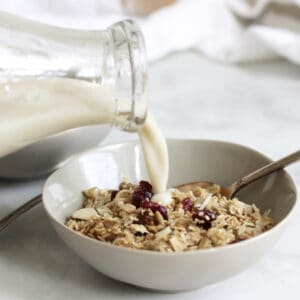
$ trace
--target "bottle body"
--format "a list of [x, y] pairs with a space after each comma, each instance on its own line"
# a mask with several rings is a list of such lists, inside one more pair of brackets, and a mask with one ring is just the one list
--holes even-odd
[[[7, 157], [0, 159], [0, 165], [13, 155], [18, 155], [18, 149], [33, 147], [35, 142], [41, 144], [46, 137], [58, 134], [61, 140], [62, 131], [82, 126], [100, 124], [113, 124], [124, 130], [136, 131], [137, 127], [143, 123], [146, 117], [147, 107], [145, 96], [147, 77], [142, 36], [135, 24], [129, 21], [120, 22], [103, 31], [87, 31], [57, 28], [1, 13], [0, 18], [0, 37], [1, 41], [0, 50], [0, 108], [4, 116], [0, 122], [2, 134], [5, 146], [0, 149], [0, 155], [4, 156], [11, 152], [17, 151]], [[57, 160], [52, 158], [51, 168], [55, 166], [61, 162], [60, 154]], [[59, 146], [51, 145], [57, 153]], [[90, 133], [95, 136], [95, 129]]]

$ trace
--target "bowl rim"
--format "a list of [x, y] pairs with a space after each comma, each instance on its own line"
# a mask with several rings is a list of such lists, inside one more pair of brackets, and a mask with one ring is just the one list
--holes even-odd
[[[47, 141], [47, 142], [52, 140], [63, 136], [69, 134], [82, 130], [88, 130], [91, 128], [95, 128], [100, 127], [104, 128], [107, 127], [107, 129], [103, 138], [105, 138], [112, 129], [113, 125], [111, 124], [91, 124], [89, 125], [81, 126], [64, 130], [60, 132], [54, 133], [42, 138], [25, 145], [7, 154], [0, 158], [1, 161], [7, 159], [7, 157], [13, 156], [19, 152], [26, 150], [31, 147], [33, 147], [37, 145], [39, 145]], [[87, 151], [97, 148], [98, 147], [94, 147], [80, 153], [82, 154]]]
[[[162, 252], [143, 249], [137, 249], [118, 246], [113, 244], [93, 239], [87, 236], [80, 234], [69, 228], [64, 224], [57, 220], [50, 212], [47, 207], [44, 195], [45, 195], [49, 182], [58, 172], [62, 172], [62, 170], [74, 161], [86, 155], [104, 150], [110, 147], [134, 144], [136, 145], [140, 142], [137, 139], [115, 143], [110, 143], [97, 146], [74, 156], [65, 164], [50, 175], [45, 182], [42, 191], [42, 204], [44, 209], [50, 220], [54, 222], [63, 230], [67, 231], [76, 237], [85, 239], [88, 242], [96, 243], [96, 245], [130, 253], [134, 253], [154, 255], [165, 256], [169, 257], [173, 256], [192, 255], [206, 255], [210, 253], [215, 253], [221, 251], [229, 251], [232, 249], [254, 243], [262, 239], [266, 236], [276, 232], [286, 225], [287, 223], [295, 213], [295, 209], [298, 203], [297, 187], [291, 175], [284, 169], [282, 170], [290, 181], [293, 190], [295, 194], [295, 201], [289, 212], [287, 214], [281, 221], [277, 223], [270, 229], [266, 231], [248, 239], [240, 241], [241, 242], [211, 248], [177, 252]], [[267, 156], [253, 148], [243, 145], [237, 143], [220, 140], [211, 139], [183, 138], [166, 138], [167, 141], [176, 142], [198, 142], [223, 144], [241, 148], [252, 152], [259, 155], [270, 162], [274, 161]]]

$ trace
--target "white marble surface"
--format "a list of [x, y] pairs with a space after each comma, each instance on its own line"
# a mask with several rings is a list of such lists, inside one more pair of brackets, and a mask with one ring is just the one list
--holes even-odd
[[[150, 69], [151, 83], [150, 92], [151, 108], [166, 135], [172, 137], [182, 137], [220, 139], [241, 143], [253, 147], [275, 159], [300, 148], [300, 68], [285, 62], [278, 62], [242, 67], [223, 66], [207, 61], [193, 53], [181, 53], [169, 57], [152, 65]], [[231, 279], [200, 290], [174, 295], [153, 293], [117, 282], [98, 273], [84, 263], [61, 242], [51, 227], [41, 206], [37, 206], [0, 234], [0, 299], [171, 299], [244, 299], [299, 299], [300, 289], [299, 281], [300, 277], [300, 207], [284, 236], [268, 255], [247, 271]], [[41, 190], [43, 183], [43, 179], [29, 182], [10, 182], [0, 181], [0, 217]], [[118, 141], [133, 138], [133, 136], [115, 131], [105, 142]], [[298, 163], [288, 169], [299, 188], [300, 182], [300, 167]]]

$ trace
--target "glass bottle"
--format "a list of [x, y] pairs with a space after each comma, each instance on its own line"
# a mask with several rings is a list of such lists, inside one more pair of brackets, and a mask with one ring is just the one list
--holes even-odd
[[[133, 21], [127, 20], [116, 23], [104, 30], [86, 30], [68, 29], [47, 25], [29, 20], [6, 13], [0, 11], [0, 84], [12, 82], [33, 79], [57, 78], [76, 79], [96, 84], [113, 86], [116, 93], [114, 101], [114, 117], [111, 121], [114, 126], [126, 131], [135, 132], [139, 126], [144, 123], [147, 113], [147, 103], [145, 95], [147, 86], [147, 70], [143, 37], [138, 27]], [[35, 164], [36, 170], [28, 170], [29, 166], [23, 168], [21, 177], [26, 177], [26, 171], [31, 177], [48, 171], [67, 158], [57, 154], [57, 159], [53, 157], [49, 160], [49, 153], [40, 152], [41, 165]], [[0, 159], [0, 176], [6, 177], [3, 170], [19, 167], [18, 156], [19, 151], [8, 155]], [[22, 164], [26, 163], [26, 156], [34, 152], [34, 144], [26, 147], [26, 153], [21, 156]], [[68, 156], [79, 151], [73, 148], [73, 151], [66, 151]], [[14, 172], [7, 177], [20, 177]], [[17, 166], [11, 166], [13, 161]]]
[[[104, 30], [78, 30], [61, 28], [47, 25], [18, 17], [1, 11], [0, 16], [0, 81], [4, 81], [32, 77], [36, 78], [59, 77], [83, 80], [99, 84], [114, 85], [117, 93], [115, 123], [124, 130], [135, 131], [138, 125], [143, 123], [146, 117], [147, 105], [144, 95], [147, 83], [147, 75], [144, 43], [142, 35], [136, 24], [132, 20], [127, 20], [116, 23]], [[123, 105], [122, 99], [130, 99], [130, 105]]]

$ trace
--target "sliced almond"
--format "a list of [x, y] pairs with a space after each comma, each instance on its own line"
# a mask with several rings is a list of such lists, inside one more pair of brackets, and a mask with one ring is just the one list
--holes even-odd
[[83, 208], [76, 211], [72, 214], [72, 218], [77, 219], [84, 220], [88, 220], [93, 217], [99, 217], [98, 213], [97, 212], [94, 208]]
[[171, 228], [169, 226], [160, 231], [156, 233], [155, 237], [157, 238], [155, 239], [167, 239], [168, 235], [172, 232]]

